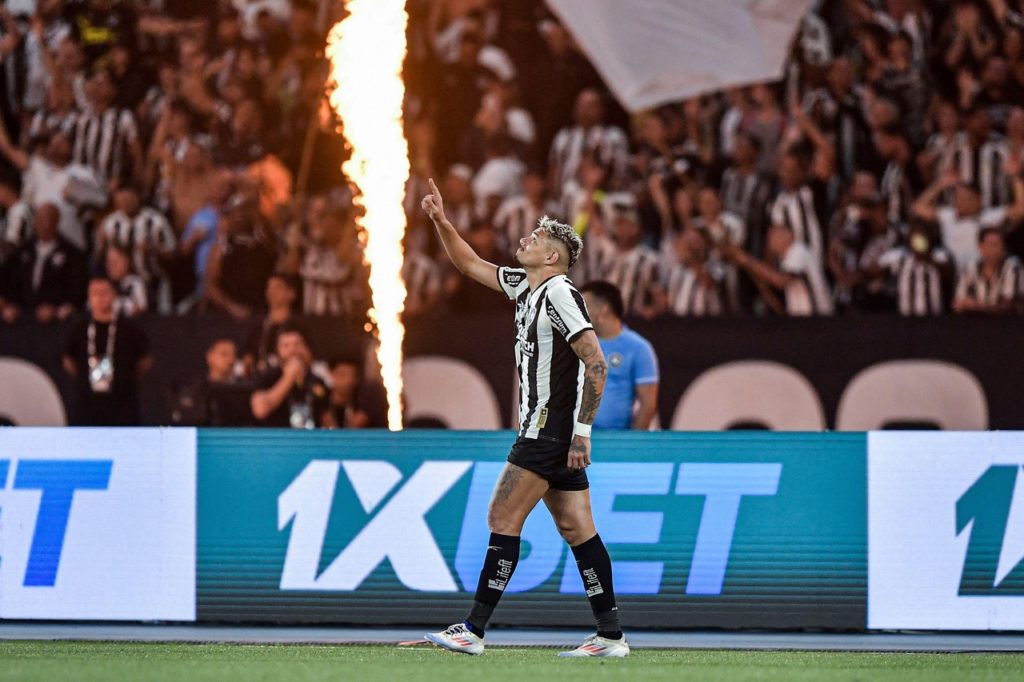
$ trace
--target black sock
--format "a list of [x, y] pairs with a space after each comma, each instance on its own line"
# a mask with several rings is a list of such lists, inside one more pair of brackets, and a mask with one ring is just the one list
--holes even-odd
[[474, 605], [466, 621], [467, 627], [478, 636], [483, 637], [487, 623], [517, 565], [520, 554], [520, 537], [491, 533], [474, 600]]
[[597, 624], [597, 635], [611, 639], [620, 639], [622, 635], [613, 588], [611, 559], [599, 534], [579, 545], [571, 547]]

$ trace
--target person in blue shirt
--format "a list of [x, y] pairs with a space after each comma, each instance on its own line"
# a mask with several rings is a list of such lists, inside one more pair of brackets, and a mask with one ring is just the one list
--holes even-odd
[[627, 327], [622, 321], [624, 307], [621, 293], [615, 285], [605, 281], [595, 280], [580, 288], [608, 365], [608, 374], [604, 394], [594, 422], [594, 428], [648, 430], [656, 413], [659, 376], [657, 360], [653, 347], [647, 340]]

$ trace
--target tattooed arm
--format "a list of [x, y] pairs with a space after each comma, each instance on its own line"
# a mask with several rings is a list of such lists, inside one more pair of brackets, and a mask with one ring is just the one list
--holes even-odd
[[[572, 342], [571, 346], [585, 366], [585, 376], [580, 409], [577, 421], [583, 424], [593, 424], [604, 389], [608, 368], [596, 334], [593, 330], [587, 330]], [[582, 469], [590, 464], [591, 441], [589, 437], [574, 435], [569, 451], [568, 464], [569, 469]]]

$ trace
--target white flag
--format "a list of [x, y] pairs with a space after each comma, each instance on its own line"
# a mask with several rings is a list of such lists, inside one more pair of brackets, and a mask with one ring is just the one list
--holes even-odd
[[549, 5], [567, 27], [623, 105], [632, 112], [730, 87], [780, 78], [792, 38], [813, 0], [548, 0]]

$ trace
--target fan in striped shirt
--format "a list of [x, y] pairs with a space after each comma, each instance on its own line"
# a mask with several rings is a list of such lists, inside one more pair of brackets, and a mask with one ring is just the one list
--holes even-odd
[[905, 317], [915, 317], [940, 315], [944, 312], [946, 284], [955, 269], [953, 255], [939, 243], [935, 243], [928, 225], [915, 220], [912, 224], [906, 247], [899, 247], [888, 252], [879, 259], [879, 266], [888, 270], [894, 276], [899, 314]]
[[[736, 246], [723, 249], [723, 253], [746, 271], [756, 283], [766, 304], [777, 313], [792, 316], [831, 315], [833, 311], [832, 299], [821, 265], [807, 246], [797, 241], [791, 228], [785, 224], [776, 224], [769, 229], [766, 240], [768, 253], [774, 262], [768, 263], [754, 257]], [[780, 304], [773, 290], [781, 291], [784, 296], [784, 306]]]
[[649, 318], [658, 313], [658, 301], [662, 298], [660, 257], [657, 252], [642, 243], [639, 217], [631, 207], [616, 207], [611, 208], [613, 236], [616, 253], [607, 270], [600, 277], [617, 286], [622, 293], [625, 314]]
[[504, 200], [495, 213], [493, 220], [494, 225], [504, 237], [503, 248], [513, 252], [521, 239], [528, 236], [535, 229], [537, 222], [546, 212], [545, 179], [539, 171], [532, 169], [527, 172], [523, 179], [523, 195]]
[[592, 156], [604, 167], [610, 169], [612, 185], [619, 183], [624, 177], [628, 160], [629, 145], [627, 136], [620, 128], [604, 123], [605, 111], [601, 94], [593, 89], [584, 89], [577, 97], [574, 107], [574, 124], [559, 131], [552, 143], [549, 158], [549, 182], [555, 199], [560, 200], [567, 185], [576, 178], [582, 160], [587, 156]]
[[671, 315], [700, 317], [721, 315], [724, 311], [724, 281], [725, 273], [721, 263], [710, 259], [708, 255], [709, 247], [708, 239], [704, 233], [695, 229], [689, 229], [673, 239], [678, 260], [667, 272], [664, 279], [664, 286], [667, 298], [667, 310]]
[[405, 315], [415, 315], [431, 310], [440, 299], [442, 288], [442, 280], [440, 270], [436, 262], [421, 251], [410, 249], [405, 252], [402, 270], [402, 275], [407, 291], [405, 306]]
[[[976, 107], [964, 114], [964, 130], [954, 138], [953, 143], [941, 165], [940, 172], [954, 171], [962, 183], [978, 186], [983, 210], [1010, 204], [1012, 198], [1012, 190], [1009, 179], [1004, 169], [1009, 149], [1002, 136], [992, 132], [991, 115], [982, 107]], [[950, 205], [953, 201], [953, 192], [947, 192], [943, 202]]]
[[150, 207], [142, 206], [138, 191], [130, 185], [120, 188], [114, 195], [115, 210], [102, 221], [98, 230], [94, 256], [95, 262], [102, 262], [108, 246], [116, 246], [126, 251], [130, 256], [133, 270], [145, 281], [150, 299], [156, 303], [156, 308], [163, 314], [169, 313], [172, 307], [170, 284], [162, 263], [174, 255], [177, 245], [177, 239], [169, 222], [164, 215]]
[[990, 228], [982, 230], [979, 236], [979, 258], [961, 271], [953, 304], [954, 311], [960, 313], [1004, 314], [1020, 311], [1024, 270], [1020, 260], [1013, 256], [1007, 256], [1004, 237], [1000, 229]]
[[89, 80], [90, 109], [79, 116], [75, 128], [73, 151], [74, 161], [90, 168], [106, 182], [121, 181], [127, 178], [140, 176], [143, 169], [142, 149], [135, 118], [130, 110], [119, 108], [114, 105], [117, 93], [114, 77], [108, 70], [101, 69]]
[[784, 224], [789, 228], [797, 242], [805, 245], [819, 263], [823, 262], [824, 247], [820, 216], [820, 207], [823, 203], [824, 188], [820, 181], [809, 182], [800, 157], [790, 152], [782, 158], [778, 167], [781, 190], [771, 203], [768, 212], [773, 225]]
[[116, 245], [112, 245], [106, 252], [104, 262], [106, 275], [116, 287], [117, 293], [115, 305], [119, 313], [126, 317], [134, 317], [145, 313], [148, 308], [148, 299], [145, 281], [137, 274], [131, 271], [131, 267], [129, 253]]

